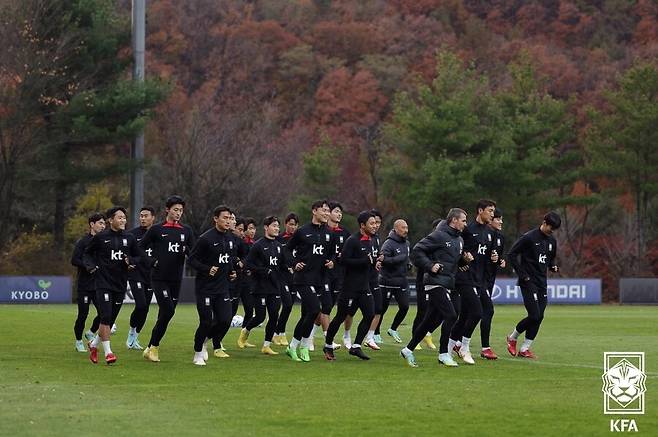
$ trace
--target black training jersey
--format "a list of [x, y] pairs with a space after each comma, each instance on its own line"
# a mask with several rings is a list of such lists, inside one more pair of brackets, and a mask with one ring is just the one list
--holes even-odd
[[86, 248], [83, 256], [84, 264], [88, 271], [96, 270], [95, 275], [95, 288], [117, 292], [125, 292], [128, 278], [128, 266], [126, 258], [131, 265], [137, 265], [144, 255], [139, 248], [133, 235], [123, 231], [115, 231], [107, 229], [93, 237]]
[[151, 249], [151, 262], [152, 266], [151, 275], [152, 280], [177, 282], [182, 280], [183, 270], [186, 256], [194, 245], [194, 235], [190, 226], [166, 222], [153, 225], [146, 233], [140, 243], [140, 247], [145, 251]]
[[492, 263], [491, 258], [491, 251], [493, 243], [493, 233], [491, 229], [488, 225], [473, 221], [465, 228], [461, 234], [464, 242], [463, 252], [470, 252], [474, 259], [469, 264], [467, 271], [458, 270], [455, 281], [457, 287], [473, 287], [486, 288], [485, 271], [487, 264]]
[[[151, 264], [150, 259], [154, 251], [151, 248], [144, 250], [146, 256], [137, 264], [135, 269], [129, 271], [128, 276], [129, 281], [143, 282], [147, 287], [150, 286], [151, 280], [150, 276], [151, 274]], [[148, 229], [148, 228], [139, 226], [128, 231], [126, 231], [135, 237], [137, 243], [140, 244]]]
[[[374, 235], [370, 237], [371, 256], [374, 262], [375, 262], [380, 253], [380, 239], [378, 235]], [[379, 287], [379, 283], [378, 276], [379, 278], [379, 273], [376, 268], [376, 264], [371, 264], [369, 274], [369, 279], [370, 289], [373, 290]]]
[[76, 242], [70, 263], [77, 268], [77, 288], [78, 292], [90, 292], [95, 291], [95, 273], [89, 273], [84, 263], [83, 256], [86, 248], [91, 241], [93, 236], [91, 234], [87, 234]]
[[342, 292], [352, 292], [367, 293], [370, 289], [370, 273], [375, 261], [372, 257], [372, 238], [359, 233], [355, 233], [348, 238], [343, 247], [339, 261], [345, 267], [345, 273]]
[[247, 257], [246, 264], [251, 272], [255, 283], [253, 293], [256, 294], [279, 294], [284, 285], [284, 272], [288, 270], [285, 264], [283, 246], [277, 240], [262, 237], [252, 246]]
[[323, 288], [326, 282], [326, 271], [328, 270], [324, 265], [329, 261], [335, 261], [335, 248], [332, 244], [331, 231], [324, 225], [317, 225], [310, 223], [299, 228], [285, 246], [292, 262], [289, 266], [294, 267], [297, 263], [302, 262], [306, 265], [301, 271], [294, 271], [293, 276], [293, 284], [298, 285], [305, 285]]
[[508, 254], [508, 258], [518, 276], [518, 286], [531, 284], [543, 291], [547, 289], [547, 269], [554, 266], [556, 257], [557, 245], [556, 239], [552, 236], [548, 236], [542, 232], [538, 227], [521, 236], [514, 244]]
[[[230, 273], [235, 270], [235, 265], [236, 259], [233, 255], [234, 241], [230, 232], [222, 232], [213, 227], [200, 236], [190, 253], [188, 260], [189, 264], [198, 272], [195, 279], [195, 290], [197, 294], [212, 295], [219, 295], [228, 294], [229, 291]], [[210, 274], [211, 267], [219, 267], [218, 271], [212, 276]]]
[[504, 258], [504, 249], [505, 243], [504, 236], [502, 233], [492, 229], [493, 235], [493, 241], [492, 250], [496, 250], [496, 251], [499, 256], [498, 263], [487, 263], [485, 271], [485, 280], [487, 284], [487, 289], [492, 291], [496, 279], [498, 268]]

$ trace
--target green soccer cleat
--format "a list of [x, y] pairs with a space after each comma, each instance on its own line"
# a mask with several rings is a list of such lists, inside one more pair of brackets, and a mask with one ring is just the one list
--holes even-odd
[[304, 347], [300, 347], [299, 352], [299, 358], [304, 362], [310, 362], [310, 357], [309, 348]]
[[376, 334], [375, 336], [374, 334], [374, 340], [376, 344], [383, 344], [383, 340], [380, 334]]
[[296, 349], [292, 349], [289, 345], [286, 349], [285, 353], [290, 357], [292, 361], [299, 362], [303, 361], [298, 357]]
[[417, 368], [418, 366], [414, 355], [412, 354], [414, 353], [410, 353], [406, 356], [401, 352], [400, 351], [400, 356], [405, 359], [408, 365], [413, 368]]
[[396, 343], [402, 343], [402, 340], [397, 331], [392, 329], [388, 329], [387, 334], [393, 338]]
[[86, 349], [83, 341], [81, 340], [76, 340], [75, 345], [76, 351], [82, 353], [87, 352], [87, 349]]

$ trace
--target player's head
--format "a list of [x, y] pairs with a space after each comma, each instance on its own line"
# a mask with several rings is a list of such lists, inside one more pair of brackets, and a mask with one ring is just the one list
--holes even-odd
[[231, 215], [232, 211], [228, 206], [224, 205], [219, 205], [214, 209], [213, 214], [213, 218], [215, 225], [216, 229], [221, 232], [225, 232], [229, 230], [231, 225]]
[[155, 209], [150, 206], [143, 206], [140, 210], [139, 218], [140, 226], [147, 228], [151, 227], [155, 220]]
[[449, 212], [446, 218], [448, 225], [461, 232], [466, 227], [467, 223], [467, 213], [463, 209], [459, 208], [452, 208]]
[[168, 197], [165, 203], [165, 210], [167, 215], [166, 219], [167, 221], [176, 223], [180, 221], [185, 207], [185, 202], [182, 197], [177, 195], [173, 195]]
[[126, 225], [127, 219], [127, 211], [125, 207], [119, 206], [115, 206], [107, 210], [106, 215], [107, 221], [113, 231], [124, 230]]
[[296, 231], [299, 226], [299, 217], [293, 212], [291, 212], [286, 216], [285, 221], [285, 225], [286, 231], [288, 234], [292, 234]]
[[315, 223], [322, 224], [326, 224], [329, 218], [330, 212], [328, 201], [324, 200], [316, 200], [311, 206], [313, 221]]
[[377, 223], [374, 214], [370, 211], [362, 211], [357, 217], [357, 222], [359, 225], [360, 230], [362, 234], [370, 236], [375, 234], [375, 231], [377, 227]]
[[249, 217], [248, 217], [246, 218], [245, 219], [245, 236], [252, 239], [255, 237], [256, 231], [256, 222], [253, 218]]
[[89, 216], [88, 219], [89, 230], [92, 235], [102, 232], [105, 228], [106, 224], [105, 222], [105, 218], [103, 214], [97, 212]]
[[559, 215], [555, 212], [551, 211], [544, 216], [543, 221], [540, 227], [540, 229], [543, 233], [547, 235], [551, 235], [554, 231], [560, 228], [561, 224], [561, 219]]
[[496, 206], [491, 224], [492, 228], [496, 229], [496, 230], [500, 231], [502, 230], [503, 220], [503, 213], [501, 209], [497, 207]]
[[492, 221], [496, 206], [496, 204], [494, 201], [486, 199], [482, 199], [478, 201], [476, 208], [477, 217], [482, 224], [488, 224]]
[[245, 234], [246, 223], [245, 219], [241, 217], [237, 217], [235, 220], [235, 226], [233, 230], [234, 234], [240, 237], [240, 238], [244, 238]]
[[408, 225], [406, 221], [402, 219], [397, 219], [394, 223], [394, 230], [396, 234], [403, 238], [406, 238], [408, 234], [408, 229], [409, 231]]
[[383, 219], [381, 212], [378, 210], [373, 208], [373, 209], [369, 210], [375, 219], [376, 225], [374, 234], [378, 233], [382, 223], [382, 217]]
[[280, 231], [279, 219], [275, 216], [268, 216], [263, 219], [264, 234], [266, 238], [272, 239], [278, 236]]
[[330, 214], [329, 219], [333, 224], [337, 225], [341, 222], [344, 210], [342, 205], [339, 202], [333, 201], [329, 203]]

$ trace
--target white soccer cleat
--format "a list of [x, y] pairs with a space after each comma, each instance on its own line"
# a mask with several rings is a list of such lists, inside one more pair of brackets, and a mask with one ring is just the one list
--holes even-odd
[[350, 336], [346, 337], [344, 335], [343, 340], [343, 344], [347, 350], [351, 349], [352, 345], [352, 341]]
[[204, 361], [208, 361], [208, 355], [207, 344], [208, 343], [204, 342], [202, 348], [201, 354]]
[[117, 331], [117, 327], [116, 323], [112, 325], [111, 332], [110, 330], [111, 335], [114, 335]]
[[333, 350], [335, 351], [340, 349], [341, 347], [341, 345], [337, 343], [333, 342], [332, 345]]
[[458, 353], [458, 354], [466, 364], [472, 365], [476, 364], [469, 350], [464, 351], [462, 347]]
[[195, 353], [193, 360], [193, 364], [199, 366], [206, 366], [206, 363], [203, 357], [202, 353]]

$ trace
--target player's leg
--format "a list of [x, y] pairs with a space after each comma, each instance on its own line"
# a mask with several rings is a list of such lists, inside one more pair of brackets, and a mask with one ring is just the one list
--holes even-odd
[[388, 330], [388, 334], [394, 338], [397, 343], [401, 343], [402, 341], [399, 335], [398, 328], [405, 318], [408, 312], [409, 308], [409, 293], [408, 289], [404, 288], [396, 289], [394, 296], [398, 305], [398, 310], [392, 322], [390, 329]]
[[490, 290], [486, 289], [480, 292], [480, 299], [482, 307], [482, 318], [480, 323], [481, 343], [482, 350], [481, 351], [481, 357], [486, 359], [493, 360], [497, 359], [497, 356], [490, 345], [490, 336], [492, 321], [494, 314], [494, 307]]
[[278, 320], [278, 316], [281, 304], [280, 296], [271, 294], [266, 296], [266, 302], [268, 321], [265, 327], [265, 335], [263, 345], [260, 352], [267, 355], [278, 355], [278, 353], [271, 349], [271, 344]]
[[294, 297], [288, 285], [285, 285], [281, 293], [281, 310], [278, 319], [277, 325], [273, 339], [273, 343], [277, 345], [286, 346], [288, 345], [288, 341], [286, 337], [286, 328], [289, 317], [293, 307]]
[[90, 293], [83, 291], [78, 291], [77, 302], [77, 308], [78, 308], [76, 320], [74, 324], [74, 335], [76, 340], [75, 345], [77, 352], [87, 352], [82, 338], [84, 327], [89, 311], [89, 306], [91, 302]]

